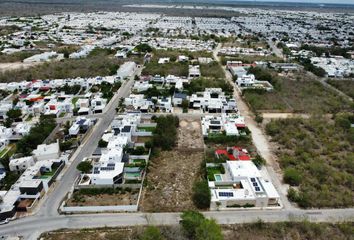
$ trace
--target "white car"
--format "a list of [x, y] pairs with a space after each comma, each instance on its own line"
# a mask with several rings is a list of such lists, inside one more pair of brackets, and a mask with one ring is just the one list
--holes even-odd
[[6, 219], [2, 221], [1, 220], [0, 225], [1, 225], [9, 223], [9, 221], [10, 220]]

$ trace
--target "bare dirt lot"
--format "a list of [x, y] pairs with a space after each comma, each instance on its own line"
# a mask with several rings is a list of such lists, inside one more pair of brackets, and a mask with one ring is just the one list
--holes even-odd
[[180, 120], [180, 126], [178, 132], [178, 141], [177, 148], [171, 151], [164, 151], [150, 160], [146, 182], [146, 187], [144, 188], [142, 201], [140, 206], [140, 210], [149, 212], [172, 211], [181, 211], [195, 208], [191, 197], [193, 184], [196, 179], [200, 178], [200, 167], [204, 157], [203, 140], [200, 128], [200, 122], [195, 120]]
[[36, 65], [41, 64], [41, 62], [33, 63], [14, 62], [12, 63], [0, 63], [0, 72], [3, 72], [9, 70], [21, 69], [21, 68], [25, 69]]
[[[115, 194], [107, 194], [91, 195], [87, 195], [79, 194], [79, 196], [75, 197], [73, 197], [66, 202], [67, 206], [100, 206], [121, 205], [129, 205], [136, 204], [138, 197], [138, 191], [134, 191], [130, 192]], [[73, 193], [76, 194], [78, 193]]]
[[180, 126], [178, 130], [178, 142], [177, 144], [178, 148], [183, 149], [190, 149], [188, 148], [195, 149], [202, 149], [204, 145], [203, 140], [203, 138], [201, 134], [201, 125], [200, 121], [193, 120], [189, 119], [181, 119], [180, 122]]

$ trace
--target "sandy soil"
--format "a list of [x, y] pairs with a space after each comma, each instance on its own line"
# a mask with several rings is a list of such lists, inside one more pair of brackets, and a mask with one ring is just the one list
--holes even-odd
[[201, 131], [201, 125], [200, 121], [193, 120], [189, 119], [181, 119], [180, 122], [180, 126], [178, 130], [178, 142], [177, 144], [178, 148], [182, 149], [189, 148], [196, 149], [200, 149], [204, 147], [203, 139]]
[[111, 195], [107, 194], [95, 195], [91, 196], [87, 195], [80, 195], [84, 198], [84, 202], [80, 201], [81, 202], [74, 202], [72, 198], [68, 201], [67, 202], [67, 206], [99, 206], [120, 205], [125, 205], [136, 204], [138, 197], [138, 192], [131, 193], [127, 192], [124, 194], [113, 194]]
[[21, 68], [25, 69], [36, 65], [42, 64], [42, 62], [32, 63], [15, 62], [11, 63], [0, 63], [0, 72], [4, 72], [10, 70], [21, 69]]

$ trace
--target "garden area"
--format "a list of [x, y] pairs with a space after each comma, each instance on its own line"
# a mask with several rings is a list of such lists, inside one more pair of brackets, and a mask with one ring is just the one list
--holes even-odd
[[347, 111], [353, 109], [352, 103], [338, 95], [334, 92], [324, 86], [308, 75], [301, 75], [299, 74], [282, 77], [277, 81], [278, 86], [274, 91], [270, 92], [258, 89], [252, 90], [251, 89], [243, 91], [243, 97], [250, 106], [253, 111], [269, 111], [288, 112], [311, 113], [334, 113], [342, 111]]
[[354, 120], [354, 114], [338, 114], [332, 119], [317, 116], [310, 119], [293, 119], [273, 120], [266, 125], [266, 133], [271, 136], [271, 140], [276, 146], [276, 153], [280, 166], [283, 170], [284, 182], [289, 184], [291, 187], [288, 192], [288, 198], [292, 201], [296, 202], [301, 208], [329, 208], [350, 207], [354, 207], [354, 146], [354, 128], [350, 127]]

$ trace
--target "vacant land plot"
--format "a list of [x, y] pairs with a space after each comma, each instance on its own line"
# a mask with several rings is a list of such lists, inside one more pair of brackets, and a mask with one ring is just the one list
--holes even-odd
[[211, 52], [203, 51], [197, 51], [191, 52], [183, 50], [174, 50], [170, 49], [168, 50], [154, 50], [153, 55], [153, 61], [158, 61], [159, 58], [166, 58], [166, 57], [170, 58], [171, 61], [174, 61], [178, 59], [178, 55], [179, 56], [183, 55], [188, 57], [191, 59], [196, 59], [199, 57], [212, 57], [212, 53]]
[[69, 199], [66, 203], [67, 206], [101, 206], [124, 205], [132, 205], [137, 203], [139, 191], [138, 189], [136, 190], [122, 191], [119, 193], [115, 193], [111, 194], [107, 193], [97, 194], [91, 194], [83, 193], [79, 191], [73, 193], [72, 198]]
[[325, 87], [323, 85], [312, 78], [308, 77], [292, 76], [281, 77], [278, 82], [279, 88], [271, 92], [251, 90], [247, 90], [243, 94], [244, 99], [248, 102], [254, 111], [279, 111], [313, 113], [333, 113], [341, 111], [346, 111], [352, 108], [351, 103]]
[[200, 167], [204, 157], [203, 143], [199, 121], [185, 120], [180, 120], [180, 126], [178, 129], [178, 135], [177, 148], [171, 151], [163, 151], [157, 156], [152, 158], [149, 163], [148, 172], [145, 185], [141, 207], [142, 211], [154, 212], [167, 211], [181, 211], [195, 208], [192, 199], [192, 193], [193, 183], [200, 178]]
[[[26, 80], [41, 79], [58, 79], [82, 77], [87, 77], [104, 76], [111, 75], [115, 74], [120, 64], [122, 64], [122, 61], [115, 58], [113, 54], [104, 50], [97, 50], [91, 53], [87, 58], [79, 59], [65, 59], [62, 61], [48, 62], [25, 69], [20, 69], [5, 71], [0, 74], [0, 82], [9, 82]], [[132, 56], [130, 60], [138, 62], [142, 59], [139, 57], [133, 57]]]
[[[267, 223], [258, 222], [249, 224], [222, 226], [222, 230], [225, 240], [243, 239], [244, 240], [263, 240], [288, 239], [306, 240], [308, 239], [315, 240], [334, 239], [332, 240], [346, 239], [351, 240], [354, 233], [354, 224], [352, 223], [331, 224], [325, 223], [293, 222]], [[83, 239], [90, 240], [134, 240], [143, 239], [140, 237], [145, 227], [132, 227], [130, 228], [109, 228], [77, 230], [61, 230], [42, 234], [41, 239], [46, 240], [64, 240], [68, 239], [75, 240], [79, 240]], [[179, 226], [161, 226], [159, 228], [164, 239], [169, 240], [188, 240], [189, 238], [184, 234], [183, 229]]]
[[222, 64], [225, 65], [226, 65], [227, 61], [241, 61], [244, 63], [253, 63], [256, 61], [263, 61], [280, 62], [284, 62], [284, 60], [283, 59], [272, 55], [270, 56], [251, 56], [241, 55], [239, 56], [221, 56], [220, 59]]
[[153, 62], [147, 63], [144, 68], [142, 72], [143, 75], [153, 75], [151, 76], [158, 75], [165, 76], [169, 75], [182, 76], [188, 76], [188, 63], [172, 62], [167, 63], [163, 64], [160, 64], [154, 61]]
[[205, 64], [200, 64], [200, 66], [201, 76], [205, 77], [216, 78], [225, 78], [225, 74], [224, 70], [223, 70], [221, 65], [217, 62], [211, 62], [213, 63]]
[[328, 80], [327, 82], [333, 86], [347, 95], [354, 99], [354, 80]]
[[247, 240], [286, 239], [290, 239], [305, 240], [309, 239], [313, 240], [336, 239], [336, 240], [343, 239], [352, 239], [354, 232], [354, 224], [350, 223], [334, 224], [324, 223], [296, 222], [290, 222], [268, 223], [257, 222], [257, 223], [238, 225], [223, 226], [224, 239], [229, 240], [240, 239]]
[[190, 149], [188, 148], [195, 149], [202, 149], [203, 147], [203, 139], [201, 135], [201, 128], [200, 121], [197, 121], [189, 119], [180, 119], [180, 126], [178, 129], [178, 141], [177, 145], [179, 149]]
[[289, 199], [299, 204], [299, 206], [306, 208], [315, 207], [319, 208], [332, 207], [350, 207], [354, 206], [354, 136], [354, 129], [350, 127], [350, 123], [354, 121], [354, 114], [350, 115], [337, 115], [335, 120], [322, 117], [316, 117], [309, 119], [285, 119], [272, 121], [266, 125], [266, 131], [278, 145], [276, 153], [281, 167], [284, 171], [284, 181], [295, 187], [288, 191], [288, 195]]
[[195, 208], [191, 197], [192, 195], [192, 189], [194, 181], [200, 177], [198, 173], [201, 163], [203, 160], [203, 152], [194, 150], [175, 150], [171, 151], [164, 151], [160, 153], [158, 157], [153, 158], [150, 162], [146, 182], [146, 186], [143, 192], [143, 200], [139, 210], [150, 212], [181, 211]]

